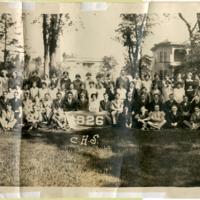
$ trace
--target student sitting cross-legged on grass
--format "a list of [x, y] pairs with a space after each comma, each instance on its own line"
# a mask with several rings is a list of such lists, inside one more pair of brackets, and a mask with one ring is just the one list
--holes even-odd
[[29, 125], [29, 129], [28, 129], [29, 131], [33, 129], [38, 129], [36, 128], [40, 127], [41, 124], [43, 120], [42, 114], [41, 112], [37, 110], [37, 107], [34, 103], [32, 109], [32, 110], [27, 116], [27, 121]]
[[54, 112], [52, 119], [52, 121], [55, 125], [55, 128], [66, 130], [69, 129], [69, 126], [66, 115], [65, 114], [65, 113], [61, 107], [60, 107], [56, 109], [55, 108], [53, 112]]
[[166, 119], [167, 117], [167, 127], [170, 128], [179, 128], [181, 126], [182, 118], [180, 113], [179, 113], [177, 105], [173, 104], [171, 109], [168, 113]]
[[151, 126], [149, 127], [155, 129], [160, 130], [166, 122], [165, 118], [165, 114], [162, 110], [161, 112], [160, 109], [159, 105], [155, 105], [154, 107], [154, 111], [150, 112], [147, 121], [148, 126]]
[[123, 109], [123, 112], [119, 114], [118, 118], [118, 122], [117, 123], [119, 127], [126, 128], [131, 128], [132, 126], [132, 115], [129, 111], [128, 113], [128, 108], [126, 105]]
[[200, 128], [200, 110], [198, 106], [197, 105], [194, 109], [194, 111], [191, 116], [190, 121], [190, 122], [185, 120], [184, 123], [186, 126], [193, 130], [196, 130]]
[[2, 115], [0, 119], [0, 123], [4, 131], [5, 130], [12, 130], [16, 124], [17, 123], [17, 119], [16, 121], [14, 113], [11, 106], [11, 105], [8, 104], [4, 110], [2, 111]]
[[136, 123], [136, 128], [141, 128], [139, 129], [145, 130], [147, 127], [147, 120], [150, 118], [148, 118], [149, 116], [148, 111], [145, 106], [143, 106], [139, 109], [141, 110], [135, 115]]
[[52, 113], [53, 113], [51, 122], [51, 127], [50, 127], [51, 129], [53, 125], [54, 128], [62, 129], [65, 130], [69, 128], [66, 115], [63, 109], [63, 102], [62, 95], [59, 91], [56, 96], [57, 96], [56, 99], [54, 99], [52, 107]]

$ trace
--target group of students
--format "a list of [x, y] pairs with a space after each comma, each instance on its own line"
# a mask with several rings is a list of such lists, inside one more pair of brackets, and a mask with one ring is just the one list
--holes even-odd
[[187, 127], [191, 129], [200, 129], [200, 79], [198, 75], [190, 73], [184, 74], [180, 73], [173, 77], [165, 75], [162, 80], [157, 73], [152, 77], [148, 74], [140, 76], [136, 73], [134, 77], [127, 75], [125, 71], [121, 70], [120, 76], [114, 81], [110, 75], [105, 76], [97, 75], [94, 79], [90, 71], [82, 78], [80, 74], [76, 74], [74, 80], [71, 80], [68, 72], [64, 72], [59, 77], [56, 73], [52, 73], [51, 77], [46, 76], [42, 79], [35, 70], [27, 79], [15, 72], [8, 76], [7, 70], [3, 70], [0, 79], [0, 125], [3, 130], [11, 130], [19, 127], [23, 127], [29, 130], [40, 127], [57, 128], [65, 130], [71, 128], [68, 113], [71, 111], [105, 112], [105, 123], [111, 124], [115, 127], [146, 129], [177, 128]]

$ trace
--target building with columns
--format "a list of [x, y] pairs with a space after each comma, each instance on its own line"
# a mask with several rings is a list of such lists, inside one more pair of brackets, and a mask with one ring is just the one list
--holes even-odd
[[174, 43], [167, 40], [165, 41], [164, 41], [154, 45], [154, 46], [151, 50], [153, 53], [152, 72], [153, 74], [156, 73], [160, 74], [162, 76], [166, 74], [172, 75], [177, 66], [181, 66], [185, 60], [187, 55], [189, 51], [189, 47], [188, 49], [187, 45], [183, 44]]

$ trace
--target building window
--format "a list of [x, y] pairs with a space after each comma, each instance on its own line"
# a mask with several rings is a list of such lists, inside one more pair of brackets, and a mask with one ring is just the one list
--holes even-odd
[[181, 62], [185, 61], [186, 56], [186, 52], [187, 53], [185, 49], [175, 49], [174, 54], [174, 61], [177, 62]]
[[169, 55], [167, 51], [165, 51], [163, 50], [159, 52], [159, 61], [160, 63], [164, 63], [169, 62]]
[[162, 62], [163, 62], [163, 53], [164, 52], [160, 51], [160, 57], [159, 61]]
[[85, 62], [84, 61], [83, 66], [85, 66], [89, 68], [90, 68], [95, 64], [90, 62], [89, 62]]

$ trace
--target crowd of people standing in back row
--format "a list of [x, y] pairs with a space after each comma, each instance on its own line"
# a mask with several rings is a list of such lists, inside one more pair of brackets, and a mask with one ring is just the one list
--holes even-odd
[[103, 76], [97, 75], [94, 79], [90, 71], [82, 78], [80, 74], [76, 74], [73, 80], [71, 80], [68, 72], [64, 71], [60, 77], [56, 73], [52, 73], [51, 77], [46, 76], [42, 79], [35, 70], [26, 80], [15, 71], [10, 76], [6, 70], [2, 70], [0, 80], [0, 125], [3, 130], [10, 130], [20, 127], [24, 127], [30, 130], [40, 127], [57, 128], [66, 130], [71, 127], [67, 118], [67, 112], [74, 111], [101, 112], [105, 112], [105, 119], [115, 127], [136, 128], [144, 130], [149, 129], [157, 129], [166, 128], [173, 129], [186, 127], [192, 129], [200, 129], [200, 79], [198, 75], [190, 73], [184, 74], [180, 73], [173, 77], [166, 75], [162, 78], [157, 74], [152, 77], [148, 74], [141, 77], [137, 73], [132, 76], [126, 74], [125, 70], [121, 70], [120, 76], [116, 80], [112, 80], [111, 75]]

